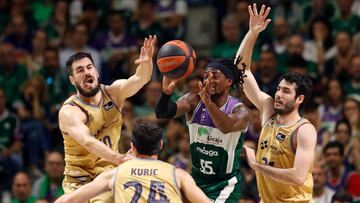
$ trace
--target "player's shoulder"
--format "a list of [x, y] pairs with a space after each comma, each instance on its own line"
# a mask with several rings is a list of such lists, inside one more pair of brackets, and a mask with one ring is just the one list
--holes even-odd
[[75, 118], [80, 116], [80, 117], [84, 114], [80, 108], [76, 105], [71, 103], [66, 103], [60, 108], [59, 113], [59, 120], [64, 119], [70, 119]]

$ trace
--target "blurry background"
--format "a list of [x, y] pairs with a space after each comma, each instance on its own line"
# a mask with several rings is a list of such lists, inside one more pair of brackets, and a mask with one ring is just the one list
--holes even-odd
[[[74, 92], [65, 71], [65, 63], [68, 57], [79, 50], [91, 53], [95, 64], [101, 75], [101, 83], [108, 84], [119, 78], [127, 78], [135, 72], [134, 59], [138, 58], [138, 51], [144, 37], [154, 33], [158, 38], [158, 47], [170, 40], [177, 39], [186, 41], [193, 46], [197, 54], [197, 69], [179, 88], [173, 97], [174, 101], [188, 91], [197, 92], [197, 81], [202, 79], [202, 70], [208, 58], [223, 57], [233, 57], [248, 29], [248, 4], [254, 2], [244, 0], [48, 0], [0, 0], [0, 202], [10, 202], [43, 203], [50, 202], [63, 193], [61, 186], [64, 165], [62, 137], [58, 129], [57, 115], [63, 101]], [[270, 15], [272, 22], [260, 36], [254, 51], [252, 69], [261, 89], [273, 97], [280, 74], [290, 71], [300, 72], [311, 77], [314, 83], [314, 93], [311, 101], [303, 110], [303, 115], [314, 124], [318, 132], [317, 160], [313, 169], [315, 202], [330, 202], [331, 196], [337, 191], [348, 191], [340, 194], [353, 196], [356, 201], [360, 196], [360, 32], [360, 0], [268, 0], [255, 2], [260, 6], [263, 2], [272, 8]], [[121, 140], [121, 153], [129, 149], [129, 138], [133, 124], [138, 118], [156, 121], [163, 127], [165, 144], [160, 158], [186, 170], [191, 169], [187, 129], [183, 118], [167, 121], [155, 119], [154, 108], [162, 90], [161, 75], [155, 66], [152, 80], [140, 92], [126, 102], [123, 108], [123, 130]], [[258, 112], [239, 90], [234, 90], [232, 95], [240, 98], [252, 111], [253, 119], [246, 137], [246, 144], [255, 147], [261, 129]], [[255, 175], [244, 160], [242, 170], [244, 177], [243, 197], [241, 202], [257, 202], [258, 196]]]

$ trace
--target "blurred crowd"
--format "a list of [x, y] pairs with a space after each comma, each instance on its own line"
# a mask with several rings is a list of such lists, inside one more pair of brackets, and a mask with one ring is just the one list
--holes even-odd
[[[198, 81], [202, 81], [202, 71], [209, 58], [233, 57], [248, 29], [249, 14], [246, 7], [254, 1], [239, 0], [25, 0], [0, 0], [0, 194], [0, 202], [10, 202], [43, 203], [50, 202], [63, 193], [61, 186], [64, 167], [63, 140], [57, 124], [58, 111], [63, 101], [74, 92], [65, 69], [65, 63], [69, 56], [79, 51], [90, 52], [101, 75], [102, 84], [111, 84], [114, 80], [131, 76], [136, 71], [134, 61], [137, 57], [142, 40], [151, 33], [158, 37], [157, 48], [169, 40], [178, 39], [190, 42], [197, 54], [197, 67], [193, 74], [183, 82], [171, 99], [175, 100], [187, 92], [198, 92]], [[270, 95], [274, 95], [279, 77], [282, 73], [293, 71], [308, 75], [314, 81], [313, 99], [302, 109], [302, 115], [311, 121], [318, 131], [317, 159], [312, 170], [314, 181], [314, 198], [317, 203], [330, 202], [333, 196], [350, 202], [360, 201], [360, 0], [259, 0], [257, 4], [264, 3], [272, 8], [270, 15], [272, 21], [268, 29], [261, 34], [255, 48], [252, 69], [261, 89]], [[123, 124], [120, 144], [121, 152], [127, 152], [133, 124], [138, 119], [156, 121], [164, 130], [164, 146], [159, 158], [189, 171], [191, 167], [186, 119], [156, 120], [154, 108], [162, 90], [161, 75], [156, 66], [154, 57], [154, 71], [152, 79], [140, 92], [125, 102], [122, 110]], [[242, 156], [243, 196], [240, 202], [255, 202], [259, 200], [254, 172]], [[259, 134], [261, 130], [259, 111], [253, 107], [241, 91], [233, 90], [232, 95], [240, 98], [252, 111], [253, 118], [245, 139], [245, 144], [256, 148]]]

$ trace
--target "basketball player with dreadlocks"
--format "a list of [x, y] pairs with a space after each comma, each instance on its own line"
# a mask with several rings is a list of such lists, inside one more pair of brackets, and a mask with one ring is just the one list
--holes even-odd
[[216, 202], [236, 202], [240, 196], [241, 188], [240, 163], [240, 151], [242, 150], [244, 135], [247, 129], [249, 120], [249, 109], [237, 99], [229, 95], [229, 91], [230, 87], [241, 87], [244, 71], [239, 70], [231, 59], [216, 59], [206, 65], [204, 75], [204, 83], [199, 82], [200, 93], [189, 93], [181, 97], [176, 103], [171, 101], [170, 98], [174, 91], [177, 85], [177, 81], [164, 76], [163, 81], [163, 91], [155, 110], [157, 117], [169, 119], [180, 116], [185, 114], [189, 130], [190, 140], [190, 147], [192, 163], [192, 175], [196, 183], [204, 192], [208, 197]]

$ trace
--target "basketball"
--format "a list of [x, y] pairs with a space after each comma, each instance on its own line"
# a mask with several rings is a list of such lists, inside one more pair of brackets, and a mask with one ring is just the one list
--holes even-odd
[[158, 53], [157, 58], [157, 64], [160, 71], [167, 76], [174, 79], [179, 79], [188, 77], [193, 71], [195, 65], [196, 55], [192, 47], [187, 43], [180, 40], [174, 40], [168, 42], [161, 47]]

